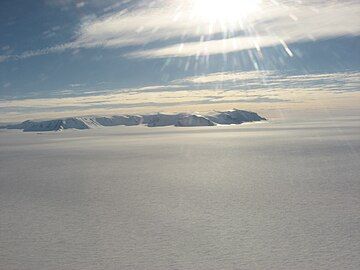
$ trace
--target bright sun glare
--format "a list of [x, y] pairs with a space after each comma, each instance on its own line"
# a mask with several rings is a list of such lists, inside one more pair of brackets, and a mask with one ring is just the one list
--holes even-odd
[[223, 22], [234, 23], [240, 21], [253, 14], [260, 9], [261, 0], [195, 0], [193, 8], [196, 15], [197, 16], [210, 21], [219, 21]]

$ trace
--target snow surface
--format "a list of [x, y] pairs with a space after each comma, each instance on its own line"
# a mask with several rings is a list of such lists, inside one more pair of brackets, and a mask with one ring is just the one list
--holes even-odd
[[78, 131], [74, 130], [58, 133], [24, 133], [17, 130], [0, 130], [0, 270], [61, 270], [65, 269], [86, 270], [143, 270], [213, 270], [252, 269], [297, 270], [360, 269], [360, 183], [359, 178], [360, 124], [359, 119], [288, 123], [271, 121], [249, 125], [181, 128], [169, 127], [154, 129], [138, 126], [125, 128], [119, 127]]
[[132, 126], [144, 124], [150, 127], [156, 127], [175, 126], [184, 127], [207, 126], [214, 126], [218, 124], [228, 125], [233, 124], [241, 124], [245, 122], [252, 122], [265, 120], [265, 118], [260, 117], [258, 114], [241, 110], [234, 109], [234, 110], [223, 112], [215, 112], [205, 116], [192, 114], [164, 114], [144, 115], [140, 116], [136, 115], [114, 116], [108, 117], [93, 116], [89, 117], [78, 117], [41, 121], [26, 121], [20, 124], [10, 125], [4, 126], [5, 129], [21, 129], [25, 132], [58, 131], [66, 129], [77, 129], [81, 130], [104, 126]]

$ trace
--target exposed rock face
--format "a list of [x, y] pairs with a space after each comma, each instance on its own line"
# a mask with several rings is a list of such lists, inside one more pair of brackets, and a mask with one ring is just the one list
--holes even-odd
[[19, 124], [8, 125], [1, 128], [12, 129], [21, 129], [25, 132], [58, 131], [69, 129], [75, 129], [82, 130], [97, 127], [120, 126], [134, 126], [143, 124], [149, 127], [156, 127], [173, 126], [184, 127], [207, 126], [214, 126], [218, 124], [222, 125], [241, 124], [247, 122], [261, 121], [266, 119], [253, 112], [234, 109], [229, 111], [221, 112], [216, 112], [206, 115], [184, 114], [169, 114], [137, 115], [125, 115], [106, 117], [97, 116], [85, 117], [78, 117], [41, 121], [26, 121]]
[[142, 118], [143, 117], [134, 115], [135, 116], [129, 115], [124, 115], [126, 116], [122, 116], [102, 117], [97, 117], [95, 118], [96, 122], [103, 126], [119, 126], [117, 125], [131, 126], [140, 125], [142, 122]]
[[167, 114], [157, 114], [153, 115], [144, 115], [143, 118], [143, 124], [145, 124], [149, 127], [156, 127], [169, 126], [176, 125], [181, 118], [187, 116], [184, 114], [169, 115]]
[[179, 119], [176, 125], [176, 126], [183, 127], [206, 126], [215, 126], [216, 124], [208, 119], [202, 116], [194, 115], [188, 115]]
[[250, 122], [266, 120], [266, 119], [253, 112], [246, 111], [242, 110], [235, 110], [234, 108], [234, 110], [222, 112], [219, 112], [212, 115], [209, 115], [208, 118], [212, 121], [218, 124], [228, 125], [231, 124], [240, 124], [246, 122]]

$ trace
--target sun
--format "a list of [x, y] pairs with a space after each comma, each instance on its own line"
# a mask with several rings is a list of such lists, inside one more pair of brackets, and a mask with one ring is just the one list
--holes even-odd
[[260, 9], [262, 0], [194, 0], [193, 3], [193, 11], [195, 15], [203, 19], [211, 21], [216, 21], [223, 22], [234, 23], [245, 20], [249, 16], [253, 15], [255, 13]]

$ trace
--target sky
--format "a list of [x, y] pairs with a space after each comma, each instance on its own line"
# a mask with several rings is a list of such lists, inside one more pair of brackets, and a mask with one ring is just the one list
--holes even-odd
[[157, 0], [153, 1], [135, 0], [1, 0], [0, 5], [0, 122], [6, 122], [79, 115], [161, 112], [201, 112], [235, 108], [253, 110], [273, 117], [293, 112], [306, 114], [320, 112], [332, 115], [338, 112], [359, 114], [360, 46], [360, 2], [356, 0], [305, 0]]

